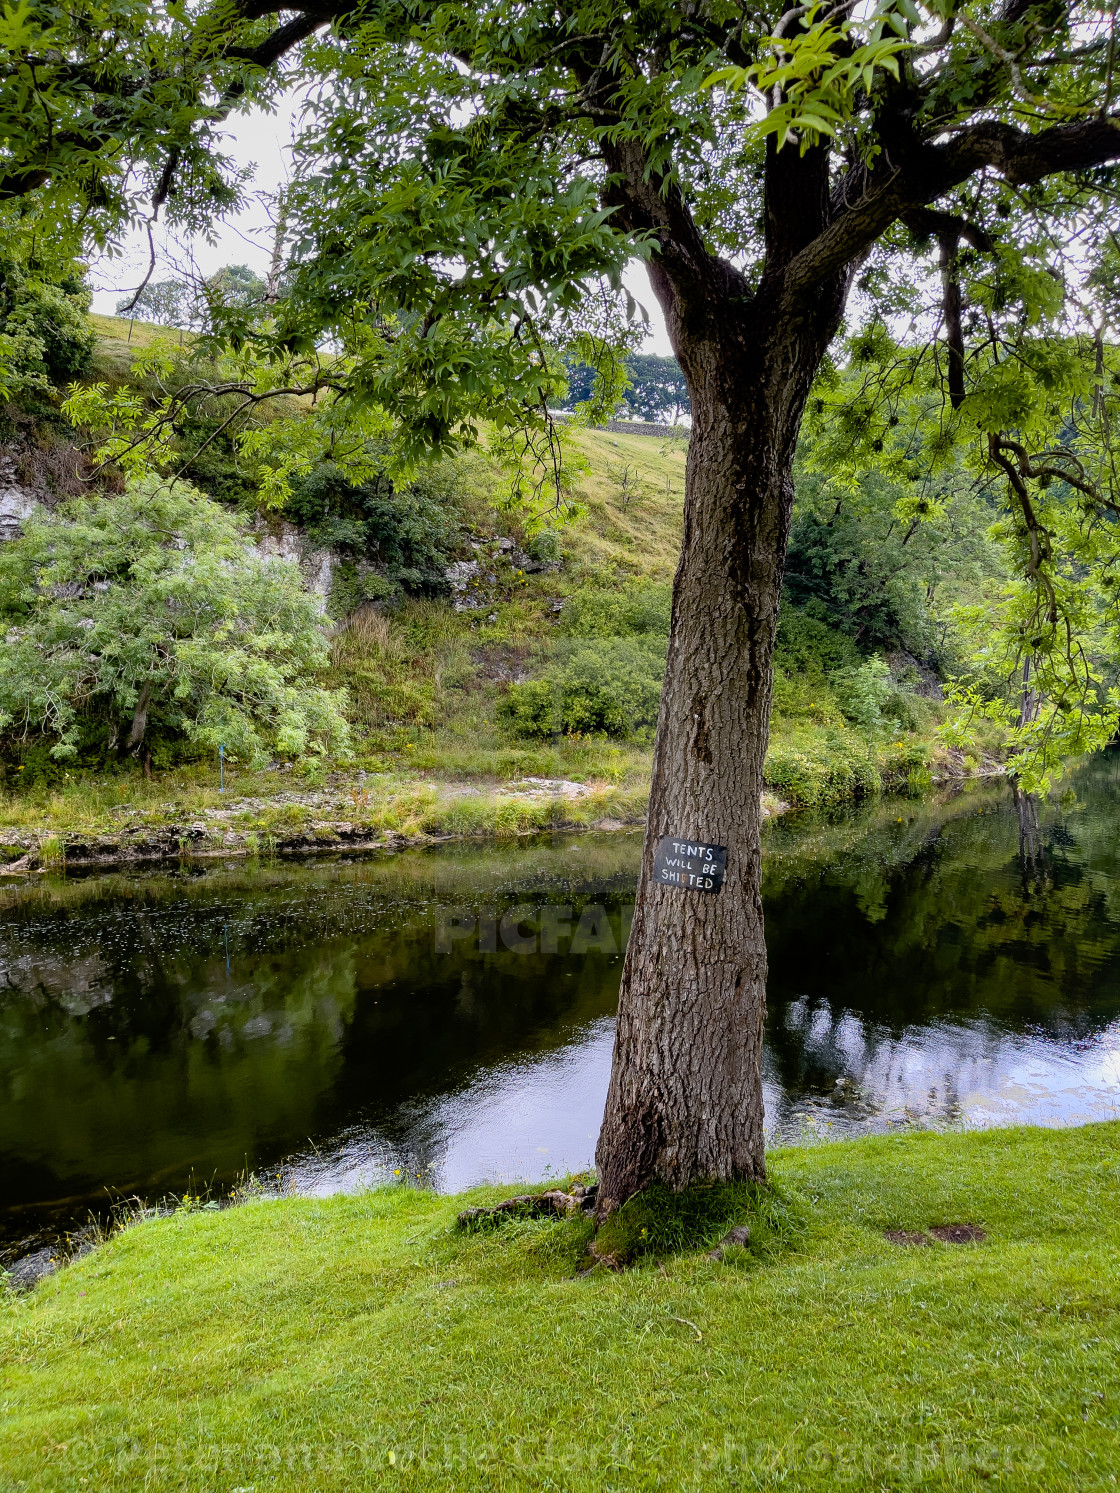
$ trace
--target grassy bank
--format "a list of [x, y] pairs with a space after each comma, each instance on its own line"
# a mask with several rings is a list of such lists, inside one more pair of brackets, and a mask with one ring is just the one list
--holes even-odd
[[[1114, 1488], [1120, 1436], [1118, 1330], [1120, 1124], [1061, 1131], [1021, 1130], [882, 1138], [773, 1154], [774, 1194], [759, 1208], [741, 1196], [738, 1215], [752, 1223], [752, 1245], [716, 1264], [699, 1248], [643, 1258], [630, 1272], [574, 1278], [584, 1261], [588, 1223], [512, 1221], [488, 1233], [457, 1233], [453, 1220], [463, 1201], [404, 1188], [324, 1201], [259, 1202], [224, 1212], [183, 1213], [134, 1227], [3, 1310], [2, 1487], [15, 1489], [477, 1488], [604, 1489], [797, 1488], [1070, 1490]], [[982, 1243], [898, 1246], [885, 1233], [967, 1223], [984, 1228]]]
[[[187, 741], [156, 738], [145, 780], [139, 752], [119, 756], [94, 735], [75, 760], [58, 761], [45, 738], [12, 737], [0, 755], [0, 845], [8, 862], [57, 839], [143, 840], [161, 834], [168, 844], [253, 852], [302, 839], [509, 833], [550, 826], [639, 821], [644, 816], [656, 706], [668, 637], [671, 581], [680, 549], [686, 449], [683, 438], [573, 428], [567, 453], [578, 507], [543, 536], [506, 502], [508, 478], [480, 451], [445, 462], [428, 483], [452, 524], [459, 573], [451, 597], [395, 594], [382, 610], [358, 605], [364, 592], [350, 551], [338, 548], [327, 605], [333, 634], [328, 683], [346, 689], [355, 747], [351, 760], [304, 764], [289, 774], [256, 772], [230, 761], [228, 795], [220, 794], [216, 760], [196, 760]], [[890, 790], [922, 791], [936, 775], [969, 776], [981, 763], [952, 758], [936, 742], [943, 707], [929, 698], [932, 675], [902, 652], [891, 665], [862, 657], [851, 638], [808, 614], [783, 612], [775, 659], [774, 703], [766, 778], [771, 806], [824, 807]], [[90, 320], [99, 338], [92, 377], [126, 383], [136, 351], [167, 332], [147, 324], [99, 316]], [[253, 507], [234, 453], [226, 452], [210, 475], [214, 491]], [[525, 778], [573, 781], [587, 791], [541, 796]]]

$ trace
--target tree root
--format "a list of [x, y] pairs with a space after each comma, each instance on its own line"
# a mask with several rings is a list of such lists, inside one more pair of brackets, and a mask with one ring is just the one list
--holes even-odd
[[476, 1225], [485, 1220], [497, 1220], [504, 1215], [533, 1218], [544, 1217], [566, 1217], [591, 1213], [594, 1208], [597, 1189], [595, 1185], [587, 1187], [577, 1184], [568, 1192], [556, 1189], [534, 1194], [523, 1194], [505, 1200], [491, 1207], [473, 1207], [459, 1213], [457, 1221], [462, 1226]]

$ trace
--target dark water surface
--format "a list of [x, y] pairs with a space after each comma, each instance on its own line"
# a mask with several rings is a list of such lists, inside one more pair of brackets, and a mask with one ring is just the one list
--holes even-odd
[[[0, 1243], [79, 1221], [117, 1195], [157, 1197], [204, 1183], [226, 1188], [248, 1170], [283, 1188], [327, 1192], [410, 1171], [448, 1190], [482, 1179], [539, 1177], [590, 1162], [607, 1080], [621, 958], [641, 841], [632, 833], [417, 852], [376, 859], [46, 879], [0, 892]], [[1120, 1115], [1120, 757], [1109, 753], [1074, 773], [1062, 802], [1018, 808], [1007, 785], [973, 791], [949, 803], [885, 802], [827, 821], [791, 816], [766, 830], [765, 895], [771, 967], [765, 1083], [771, 1136], [834, 1135], [915, 1123], [1068, 1123]]]

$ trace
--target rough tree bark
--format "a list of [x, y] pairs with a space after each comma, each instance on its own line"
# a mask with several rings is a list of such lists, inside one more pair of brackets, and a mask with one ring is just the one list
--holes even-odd
[[[623, 972], [612, 1076], [597, 1152], [600, 1219], [655, 1178], [678, 1190], [699, 1179], [765, 1176], [761, 1068], [766, 959], [761, 893], [760, 801], [771, 704], [772, 656], [793, 495], [792, 464], [797, 435], [812, 381], [842, 315], [851, 269], [826, 277], [793, 317], [784, 294], [783, 268], [820, 229], [828, 205], [824, 153], [811, 153], [788, 166], [791, 187], [781, 208], [767, 214], [768, 270], [753, 293], [726, 264], [668, 241], [650, 270], [690, 392], [693, 424], [688, 457], [682, 551], [675, 579], [669, 653], [656, 739], [649, 816], [633, 923]], [[652, 878], [656, 846], [666, 835], [727, 848], [725, 883], [716, 896], [661, 885]]]

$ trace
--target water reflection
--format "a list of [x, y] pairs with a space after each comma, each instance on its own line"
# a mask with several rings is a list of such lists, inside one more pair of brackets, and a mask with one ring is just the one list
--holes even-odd
[[[410, 1171], [449, 1189], [486, 1177], [539, 1177], [590, 1161], [609, 1070], [614, 1010], [640, 840], [627, 834], [405, 855], [357, 864], [313, 864], [49, 882], [0, 892], [0, 1140], [9, 1236], [99, 1204], [108, 1189], [152, 1195], [211, 1179], [224, 1186], [248, 1169], [281, 1186], [324, 1192]], [[910, 1123], [1065, 1123], [1120, 1115], [1120, 919], [1115, 756], [1082, 768], [1065, 803], [1033, 805], [1001, 784], [946, 804], [881, 804], [832, 820], [780, 820], [768, 830], [764, 887], [771, 966], [765, 1082], [770, 1136], [837, 1135]]]

